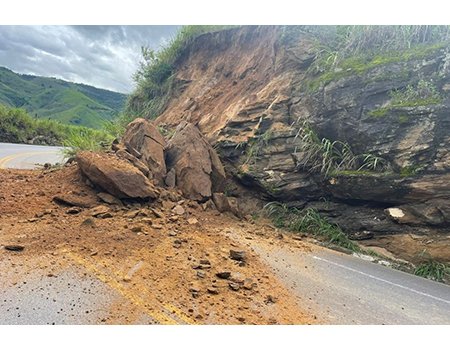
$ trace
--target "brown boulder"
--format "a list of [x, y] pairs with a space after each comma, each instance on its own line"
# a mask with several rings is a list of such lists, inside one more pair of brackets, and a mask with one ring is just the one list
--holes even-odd
[[95, 185], [107, 192], [118, 198], [136, 198], [140, 199], [157, 198], [159, 194], [153, 184], [136, 168], [124, 160], [119, 159], [117, 156], [111, 154], [87, 152], [79, 152], [76, 158], [77, 162], [82, 173]]
[[200, 132], [194, 125], [183, 121], [177, 128], [167, 147], [166, 156], [167, 164], [169, 168], [174, 168], [176, 175], [176, 186], [180, 189], [187, 198], [195, 200], [205, 200], [211, 197], [213, 192], [221, 191], [225, 178], [225, 172], [223, 167], [217, 154]]
[[164, 156], [164, 151], [166, 144], [165, 140], [154, 125], [150, 122], [142, 118], [138, 118], [129, 124], [122, 138], [122, 142], [128, 152], [137, 158], [147, 166], [157, 183], [161, 185], [163, 184], [166, 173], [166, 168]]
[[241, 217], [242, 214], [240, 210], [237, 198], [233, 197], [227, 197], [225, 194], [221, 193], [213, 193], [213, 196], [212, 196], [214, 203], [216, 207], [219, 212], [230, 212], [237, 216], [237, 217]]

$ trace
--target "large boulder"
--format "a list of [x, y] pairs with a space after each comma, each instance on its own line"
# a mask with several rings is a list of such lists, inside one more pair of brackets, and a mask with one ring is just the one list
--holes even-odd
[[112, 154], [87, 152], [81, 152], [77, 155], [76, 160], [81, 171], [92, 183], [107, 192], [118, 198], [153, 199], [158, 197], [159, 193], [152, 183], [134, 166]]
[[220, 192], [223, 186], [225, 179], [225, 172], [222, 164], [217, 154], [200, 132], [195, 126], [187, 122], [182, 122], [177, 128], [167, 147], [166, 154], [166, 162], [169, 169], [175, 169], [176, 177], [176, 185], [183, 193], [188, 198], [196, 200], [203, 201], [211, 197], [213, 192]]
[[122, 143], [127, 151], [146, 165], [150, 171], [157, 184], [162, 185], [166, 174], [166, 168], [164, 156], [164, 150], [166, 146], [166, 142], [155, 126], [150, 122], [142, 118], [138, 118], [129, 124], [122, 138]]

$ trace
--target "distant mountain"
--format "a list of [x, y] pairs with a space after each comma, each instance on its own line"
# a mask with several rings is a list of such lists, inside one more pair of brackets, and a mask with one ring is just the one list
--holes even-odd
[[66, 124], [81, 125], [93, 128], [100, 128], [105, 120], [110, 120], [121, 111], [127, 95], [86, 85], [73, 83], [53, 78], [18, 74], [4, 67], [0, 67], [0, 103], [13, 107], [25, 108], [31, 115], [38, 118], [58, 120]]

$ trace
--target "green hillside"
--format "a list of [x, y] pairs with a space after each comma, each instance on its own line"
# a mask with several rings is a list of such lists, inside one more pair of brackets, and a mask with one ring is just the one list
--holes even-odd
[[78, 125], [94, 128], [100, 128], [106, 120], [110, 120], [117, 115], [122, 109], [126, 99], [126, 95], [111, 91], [105, 90], [82, 84], [78, 84], [52, 78], [18, 74], [6, 68], [0, 67], [0, 103], [13, 107], [19, 107], [24, 109], [34, 117], [46, 119], [54, 119], [67, 124]]

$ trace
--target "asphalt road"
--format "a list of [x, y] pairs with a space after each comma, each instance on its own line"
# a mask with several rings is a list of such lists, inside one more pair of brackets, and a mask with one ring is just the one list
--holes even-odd
[[363, 324], [367, 325], [378, 324], [401, 325], [424, 324], [450, 324], [450, 286], [406, 273], [352, 256], [319, 247], [311, 252], [300, 253], [281, 247], [256, 242], [251, 246], [269, 266], [273, 268], [288, 288], [299, 297], [301, 305], [317, 315], [318, 319], [327, 324]]
[[0, 168], [30, 169], [36, 168], [36, 165], [48, 163], [52, 164], [61, 163], [65, 160], [62, 151], [63, 147], [28, 145], [20, 144], [0, 143]]

